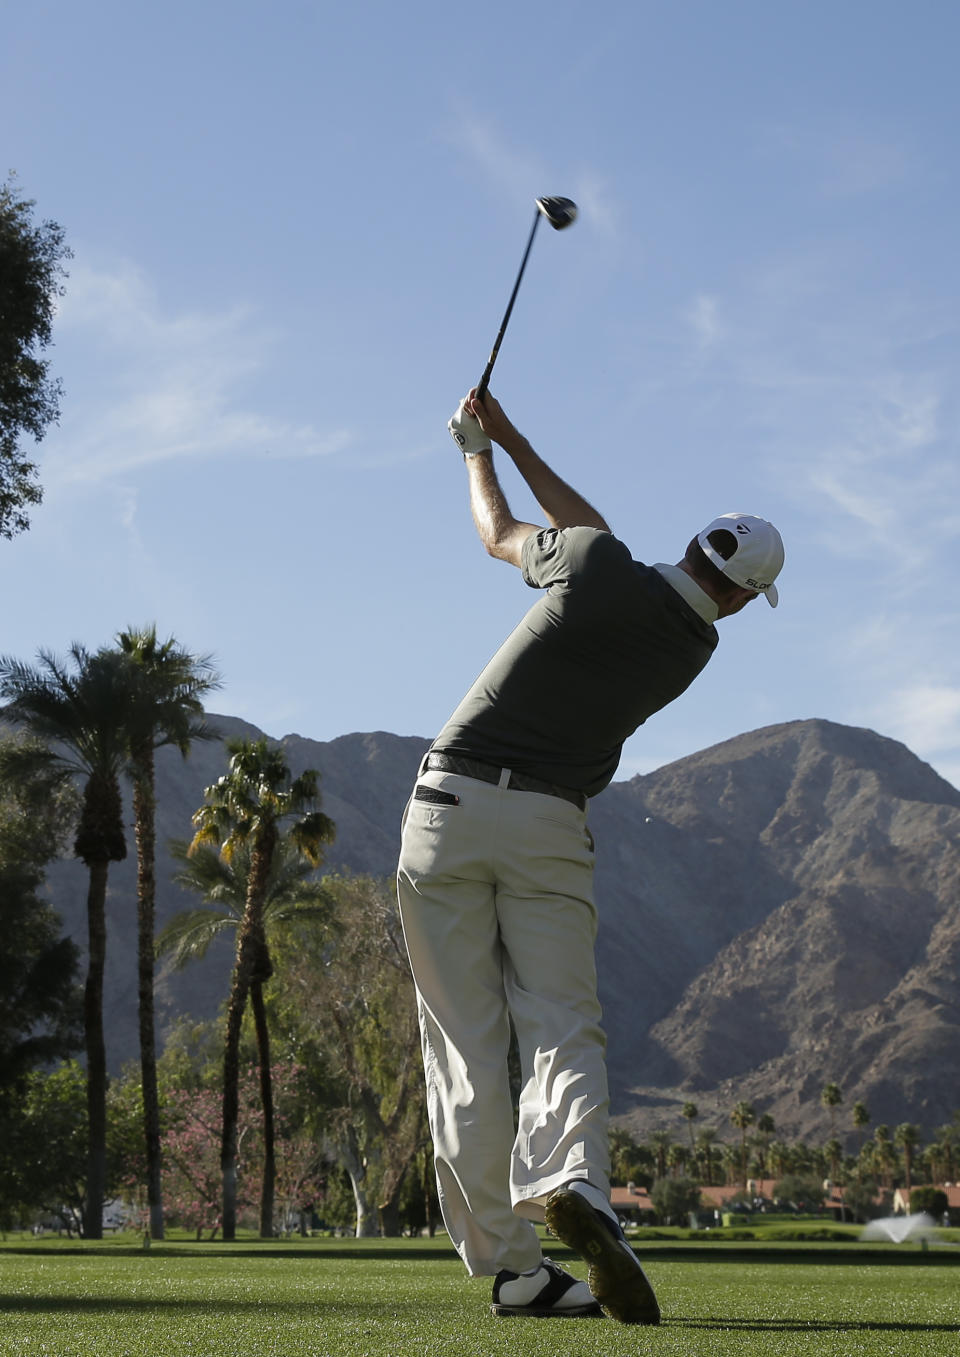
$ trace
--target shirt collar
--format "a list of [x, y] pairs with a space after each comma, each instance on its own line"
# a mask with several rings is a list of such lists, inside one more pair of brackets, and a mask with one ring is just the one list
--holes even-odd
[[718, 606], [687, 573], [674, 564], [655, 563], [654, 568], [685, 600], [708, 625], [717, 622], [719, 612]]

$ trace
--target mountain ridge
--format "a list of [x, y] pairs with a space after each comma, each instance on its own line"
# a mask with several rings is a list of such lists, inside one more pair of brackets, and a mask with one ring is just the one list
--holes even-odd
[[[597, 840], [598, 960], [614, 1112], [639, 1131], [679, 1126], [682, 1102], [696, 1101], [705, 1117], [724, 1123], [734, 1102], [745, 1098], [772, 1112], [783, 1135], [822, 1134], [828, 1122], [818, 1092], [828, 1080], [843, 1085], [845, 1105], [862, 1098], [878, 1121], [946, 1122], [960, 1101], [960, 792], [901, 744], [873, 731], [812, 718], [749, 731], [655, 770], [611, 785], [590, 805], [590, 826]], [[402, 811], [428, 740], [360, 731], [322, 743], [294, 733], [278, 739], [295, 774], [308, 766], [320, 769], [323, 809], [338, 825], [326, 868], [388, 877], [394, 871]], [[107, 1018], [112, 1068], [135, 1056], [135, 890], [132, 856], [110, 871]], [[190, 816], [227, 763], [220, 739], [195, 745], [188, 760], [165, 748], [157, 756], [158, 846], [191, 833]], [[180, 975], [161, 970], [157, 1001], [163, 1026], [181, 1012], [211, 1017], [227, 989], [229, 940]], [[72, 936], [84, 940], [85, 875], [77, 862], [52, 866], [48, 889]], [[158, 862], [158, 925], [194, 900], [171, 882], [172, 862]], [[262, 731], [237, 717], [209, 715], [221, 737], [260, 737]]]

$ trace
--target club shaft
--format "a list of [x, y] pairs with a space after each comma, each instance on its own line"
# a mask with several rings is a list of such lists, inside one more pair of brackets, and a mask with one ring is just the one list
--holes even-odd
[[541, 212], [538, 207], [511, 295], [498, 333], [482, 376], [477, 388], [477, 398], [482, 400], [487, 389], [490, 377], [508, 324], [541, 216]]

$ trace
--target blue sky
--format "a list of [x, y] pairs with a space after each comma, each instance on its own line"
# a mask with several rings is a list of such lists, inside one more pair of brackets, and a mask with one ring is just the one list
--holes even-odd
[[[758, 604], [721, 625], [721, 648], [697, 684], [626, 743], [620, 776], [648, 770], [748, 729], [817, 716], [894, 736], [960, 785], [960, 687], [955, 566], [960, 510], [958, 194], [956, 151], [960, 9], [953, 2], [707, 3], [320, 4], [37, 0], [5, 8], [0, 94], [5, 159], [38, 212], [63, 224], [75, 254], [50, 356], [65, 389], [61, 423], [38, 449], [45, 498], [28, 533], [0, 547], [4, 602], [1, 650], [25, 658], [78, 640], [96, 647], [127, 624], [151, 621], [195, 651], [213, 652], [226, 682], [214, 705], [266, 729], [324, 740], [358, 730], [434, 735], [487, 657], [534, 598], [513, 569], [486, 557], [472, 533], [462, 466], [444, 423], [482, 368], [499, 324], [540, 193], [574, 197], [582, 214], [570, 232], [540, 231], [491, 386], [536, 448], [601, 509], [640, 560], [678, 560], [690, 535], [718, 512], [757, 512], [779, 525], [788, 549], [777, 612]], [[508, 465], [502, 479], [519, 518], [538, 512]]]

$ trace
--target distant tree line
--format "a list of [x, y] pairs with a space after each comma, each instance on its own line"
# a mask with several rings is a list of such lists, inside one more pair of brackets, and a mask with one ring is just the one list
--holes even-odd
[[701, 1186], [737, 1186], [742, 1192], [730, 1200], [750, 1201], [750, 1183], [774, 1180], [777, 1198], [818, 1210], [832, 1184], [843, 1189], [844, 1203], [859, 1216], [868, 1217], [884, 1200], [889, 1207], [895, 1187], [922, 1201], [940, 1184], [955, 1182], [960, 1168], [960, 1109], [928, 1139], [914, 1123], [876, 1124], [871, 1135], [865, 1133], [872, 1119], [864, 1102], [856, 1101], [851, 1108], [850, 1129], [857, 1142], [856, 1154], [845, 1153], [836, 1114], [843, 1101], [840, 1085], [829, 1081], [821, 1091], [821, 1103], [831, 1114], [831, 1135], [820, 1145], [804, 1140], [789, 1142], [777, 1136], [774, 1119], [768, 1112], [758, 1115], [752, 1103], [739, 1100], [729, 1111], [729, 1121], [739, 1134], [733, 1141], [723, 1141], [716, 1126], [693, 1131], [700, 1112], [693, 1102], [684, 1103], [680, 1113], [688, 1128], [686, 1138], [665, 1129], [654, 1130], [642, 1141], [620, 1124], [611, 1130], [612, 1180], [620, 1186], [632, 1182], [673, 1201], [680, 1200], [666, 1185], [680, 1181], [697, 1197]]

